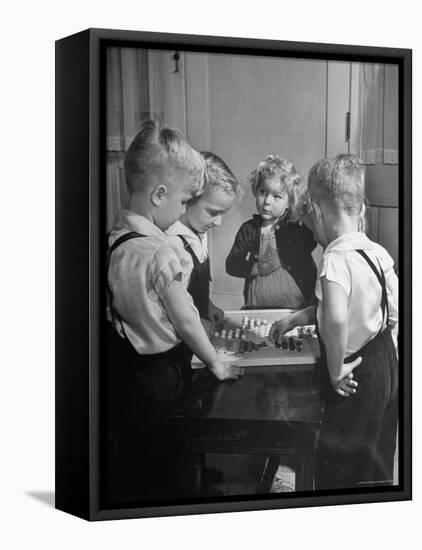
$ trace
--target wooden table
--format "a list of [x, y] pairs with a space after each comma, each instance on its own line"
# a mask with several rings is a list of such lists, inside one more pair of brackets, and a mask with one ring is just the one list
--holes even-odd
[[200, 495], [205, 453], [253, 454], [268, 457], [267, 465], [261, 479], [259, 493], [268, 493], [282, 456], [288, 455], [292, 456], [296, 475], [295, 491], [313, 490], [315, 444], [319, 431], [323, 405], [315, 375], [315, 365], [285, 365], [278, 367], [267, 367], [247, 368], [244, 376], [239, 381], [218, 382], [206, 369], [195, 371], [192, 398], [189, 403], [166, 420], [167, 426], [178, 434], [184, 442], [183, 475], [184, 494]]

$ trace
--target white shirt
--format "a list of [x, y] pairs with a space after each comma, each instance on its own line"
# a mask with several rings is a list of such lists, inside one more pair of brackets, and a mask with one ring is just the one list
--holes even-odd
[[[189, 254], [182, 249], [177, 251], [172, 248], [165, 233], [144, 217], [128, 210], [123, 210], [118, 213], [109, 238], [109, 247], [121, 236], [131, 231], [141, 233], [147, 237], [130, 239], [117, 247], [112, 253], [108, 273], [108, 279], [113, 298], [113, 307], [123, 320], [123, 329], [135, 349], [141, 354], [154, 354], [169, 350], [181, 341], [168, 317], [162, 301], [171, 282], [175, 280], [181, 281], [186, 289], [191, 260]], [[190, 295], [186, 292], [186, 299], [199, 317]], [[117, 320], [115, 328], [119, 329], [120, 324]], [[111, 319], [110, 310], [107, 317]]]
[[[166, 230], [170, 243], [176, 251], [185, 248], [180, 236], [183, 236], [190, 246], [201, 264], [208, 256], [207, 233], [196, 233], [190, 229], [180, 221], [178, 221]], [[191, 270], [193, 269], [193, 263], [192, 261]]]
[[[381, 265], [385, 276], [386, 282], [390, 326], [394, 327], [398, 321], [397, 277], [393, 269], [393, 259], [383, 247], [373, 242], [363, 233], [354, 232], [345, 234], [331, 242], [325, 250], [319, 266], [315, 292], [319, 301], [323, 300], [320, 278], [325, 276], [327, 280], [337, 283], [345, 290], [348, 302], [348, 336], [346, 350], [346, 356], [350, 355], [360, 349], [376, 335], [382, 326], [381, 296], [381, 285], [366, 261], [355, 249], [363, 249], [377, 268]], [[318, 308], [318, 322], [320, 322], [320, 309]]]

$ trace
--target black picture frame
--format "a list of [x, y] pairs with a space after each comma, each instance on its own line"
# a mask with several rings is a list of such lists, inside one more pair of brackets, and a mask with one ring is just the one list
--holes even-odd
[[[412, 302], [411, 276], [412, 78], [412, 51], [407, 49], [291, 42], [100, 29], [89, 29], [56, 42], [56, 508], [88, 520], [99, 520], [206, 513], [406, 500], [412, 499], [411, 332]], [[100, 501], [101, 479], [99, 468], [100, 455], [99, 424], [100, 389], [99, 378], [102, 348], [100, 319], [103, 312], [103, 263], [105, 258], [103, 193], [101, 184], [104, 180], [103, 143], [105, 132], [104, 107], [104, 49], [109, 45], [171, 50], [315, 59], [346, 60], [397, 64], [399, 69], [399, 205], [400, 325], [399, 342], [400, 376], [399, 481], [398, 486], [359, 491], [341, 491], [334, 494], [302, 493], [284, 498], [263, 498], [206, 499], [142, 507], [103, 508]]]

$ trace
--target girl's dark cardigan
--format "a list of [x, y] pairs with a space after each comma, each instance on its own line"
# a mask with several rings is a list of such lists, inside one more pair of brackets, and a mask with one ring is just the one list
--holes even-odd
[[[275, 235], [278, 252], [281, 264], [291, 275], [302, 292], [308, 304], [312, 304], [315, 298], [314, 293], [316, 278], [316, 267], [311, 253], [316, 245], [312, 232], [305, 226], [295, 222], [289, 221], [288, 216], [284, 216], [275, 224]], [[226, 259], [226, 270], [229, 275], [245, 279], [244, 296], [246, 302], [251, 277], [250, 275], [253, 265], [256, 261], [254, 257], [259, 254], [260, 232], [262, 225], [262, 218], [258, 215], [254, 215], [252, 219], [248, 220], [240, 227], [231, 250]]]

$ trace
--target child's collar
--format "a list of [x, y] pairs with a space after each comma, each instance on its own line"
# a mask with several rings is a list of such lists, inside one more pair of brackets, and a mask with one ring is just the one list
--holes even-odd
[[367, 237], [365, 233], [359, 232], [348, 232], [338, 237], [330, 242], [327, 246], [324, 251], [326, 253], [333, 251], [343, 251], [360, 249], [369, 250], [373, 248], [373, 242]]

